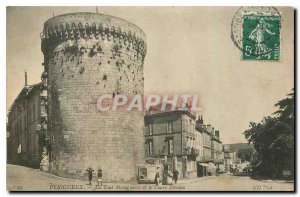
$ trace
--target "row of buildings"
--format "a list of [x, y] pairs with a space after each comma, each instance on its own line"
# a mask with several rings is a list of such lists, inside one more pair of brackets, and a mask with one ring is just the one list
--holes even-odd
[[158, 112], [155, 110], [150, 110], [145, 116], [145, 127], [144, 131], [145, 139], [145, 148], [146, 162], [159, 164], [167, 163], [169, 171], [178, 170], [181, 178], [193, 178], [216, 174], [217, 168], [224, 172], [229, 171], [230, 167], [237, 162], [236, 150], [228, 145], [223, 145], [220, 136], [220, 131], [216, 130], [211, 124], [205, 124], [202, 116], [197, 117], [188, 111], [175, 110], [175, 111]]

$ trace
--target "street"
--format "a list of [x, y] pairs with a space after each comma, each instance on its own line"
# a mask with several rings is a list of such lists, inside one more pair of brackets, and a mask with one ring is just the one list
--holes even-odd
[[93, 186], [87, 185], [87, 182], [58, 177], [38, 170], [25, 167], [7, 164], [7, 190], [12, 191], [117, 191], [142, 191], [146, 190], [151, 191], [221, 191], [294, 191], [294, 183], [288, 183], [280, 181], [264, 180], [261, 181], [252, 179], [247, 176], [234, 176], [230, 174], [227, 174], [216, 177], [215, 176], [196, 178], [198, 179], [189, 179], [179, 180], [177, 185], [162, 185], [156, 186], [153, 184], [139, 184], [129, 183], [125, 184], [121, 183], [106, 183], [104, 182], [102, 186], [97, 186], [95, 181], [92, 185]]

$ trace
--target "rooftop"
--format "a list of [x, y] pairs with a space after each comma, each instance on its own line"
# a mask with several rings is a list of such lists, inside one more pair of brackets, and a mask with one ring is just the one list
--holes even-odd
[[9, 113], [10, 112], [16, 103], [16, 101], [26, 99], [31, 93], [32, 92], [37, 89], [41, 87], [40, 86], [42, 83], [41, 82], [36, 84], [24, 86], [22, 90], [20, 92], [12, 104], [9, 109]]

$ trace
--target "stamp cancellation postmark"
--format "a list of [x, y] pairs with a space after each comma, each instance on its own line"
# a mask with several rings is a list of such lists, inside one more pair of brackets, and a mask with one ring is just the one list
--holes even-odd
[[231, 37], [234, 44], [242, 53], [240, 58], [243, 60], [270, 61], [280, 61], [280, 49], [281, 31], [280, 33], [281, 25], [281, 15], [279, 11], [274, 7], [240, 7], [237, 11], [232, 20], [231, 27]]

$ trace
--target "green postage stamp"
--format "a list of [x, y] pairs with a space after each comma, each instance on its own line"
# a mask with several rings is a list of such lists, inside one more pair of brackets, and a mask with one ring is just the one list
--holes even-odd
[[278, 15], [264, 15], [248, 14], [244, 14], [243, 17], [243, 23], [242, 27], [243, 31], [242, 36], [243, 34], [242, 45], [243, 48], [242, 52], [243, 52], [242, 56], [243, 60], [261, 60], [280, 61], [280, 27], [281, 17]]

